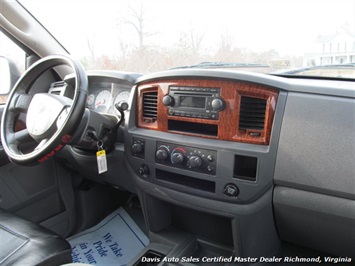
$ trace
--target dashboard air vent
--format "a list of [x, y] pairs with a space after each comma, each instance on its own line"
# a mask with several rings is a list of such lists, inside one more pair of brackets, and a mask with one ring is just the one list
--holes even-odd
[[264, 130], [264, 123], [265, 119], [266, 105], [267, 101], [264, 99], [241, 96], [240, 112], [239, 125], [239, 129], [244, 130], [250, 129], [259, 130]]
[[150, 123], [155, 122], [157, 119], [157, 112], [158, 92], [156, 91], [148, 91], [143, 93], [143, 120]]

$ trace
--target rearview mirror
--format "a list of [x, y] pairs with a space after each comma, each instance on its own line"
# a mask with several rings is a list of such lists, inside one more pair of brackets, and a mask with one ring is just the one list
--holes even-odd
[[1, 56], [0, 57], [0, 95], [4, 95], [8, 94], [20, 76], [20, 73], [14, 61], [8, 58]]

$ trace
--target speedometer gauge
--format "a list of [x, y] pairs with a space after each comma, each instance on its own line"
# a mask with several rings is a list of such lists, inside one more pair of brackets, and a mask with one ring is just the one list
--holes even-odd
[[[130, 97], [130, 92], [128, 91], [123, 91], [119, 93], [116, 97], [114, 101], [114, 105], [118, 104], [116, 103], [120, 103], [124, 102], [128, 103], [129, 95]], [[119, 113], [115, 107], [114, 109], [116, 113], [116, 114], [120, 114]]]
[[110, 107], [112, 98], [111, 93], [107, 90], [102, 90], [97, 96], [95, 100], [95, 108], [98, 112], [102, 112], [103, 113], [107, 112]]

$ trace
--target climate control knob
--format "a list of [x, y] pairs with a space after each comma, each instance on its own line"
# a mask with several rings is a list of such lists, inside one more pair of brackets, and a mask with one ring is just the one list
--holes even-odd
[[182, 164], [184, 162], [185, 158], [184, 154], [183, 154], [180, 152], [176, 152], [172, 154], [171, 157], [171, 163], [174, 164]]
[[168, 158], [168, 153], [166, 149], [160, 148], [162, 149], [158, 149], [156, 153], [156, 159], [160, 160], [164, 160]]
[[201, 166], [202, 165], [202, 161], [201, 157], [197, 155], [194, 155], [190, 157], [188, 162], [190, 167], [193, 168], [197, 168]]

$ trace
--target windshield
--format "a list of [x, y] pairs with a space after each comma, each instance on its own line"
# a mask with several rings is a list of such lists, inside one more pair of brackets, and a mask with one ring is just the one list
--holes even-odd
[[[220, 67], [267, 73], [286, 73], [294, 75], [305, 75], [305, 71], [297, 72], [291, 70], [316, 66], [333, 65], [336, 70], [341, 65], [355, 62], [355, 0], [311, 1], [267, 1], [263, 0], [227, 1], [214, 0], [204, 1], [98, 1], [39, 1], [22, 0], [21, 2], [62, 44], [69, 52], [81, 60], [86, 69], [108, 69], [146, 73], [174, 68], [193, 66], [215, 68]], [[326, 70], [326, 76], [343, 77], [338, 71]], [[354, 78], [354, 71], [346, 71], [346, 75]], [[312, 75], [324, 75], [318, 71], [312, 71]]]

